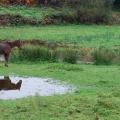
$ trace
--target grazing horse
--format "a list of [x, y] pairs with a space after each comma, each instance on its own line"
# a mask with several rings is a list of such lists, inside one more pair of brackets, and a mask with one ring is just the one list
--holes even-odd
[[16, 89], [20, 90], [22, 82], [22, 80], [19, 80], [18, 83], [15, 84], [11, 82], [10, 78], [8, 77], [4, 77], [4, 79], [0, 79], [0, 90], [18, 90]]
[[8, 67], [8, 63], [10, 52], [11, 54], [11, 49], [15, 47], [21, 48], [21, 41], [17, 40], [15, 41], [2, 41], [0, 44], [0, 54], [3, 55], [4, 55], [5, 61], [5, 66]]

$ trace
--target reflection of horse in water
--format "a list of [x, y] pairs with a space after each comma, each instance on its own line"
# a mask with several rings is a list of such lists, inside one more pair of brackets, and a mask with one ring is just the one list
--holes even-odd
[[10, 52], [11, 54], [11, 49], [15, 47], [16, 47], [20, 48], [21, 46], [21, 41], [17, 40], [18, 41], [4, 41], [0, 43], [0, 54], [4, 56], [5, 60], [5, 66], [8, 67], [8, 63]]
[[18, 83], [15, 84], [11, 82], [10, 78], [8, 77], [4, 77], [4, 79], [0, 79], [0, 90], [18, 90], [16, 89], [20, 90], [22, 82], [22, 80], [19, 80]]

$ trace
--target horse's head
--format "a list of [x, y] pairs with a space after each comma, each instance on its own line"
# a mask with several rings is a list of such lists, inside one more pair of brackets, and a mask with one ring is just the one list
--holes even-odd
[[16, 84], [16, 89], [19, 89], [20, 90], [22, 82], [22, 80], [18, 80], [20, 81]]

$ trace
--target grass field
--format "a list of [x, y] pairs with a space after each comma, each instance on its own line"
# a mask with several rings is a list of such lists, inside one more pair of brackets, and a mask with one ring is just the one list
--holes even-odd
[[99, 46], [119, 46], [120, 44], [120, 26], [113, 26], [95, 25], [91, 25], [93, 26], [87, 25], [60, 25], [62, 26], [56, 25], [51, 25], [47, 26], [42, 26], [36, 27], [26, 26], [8, 27], [0, 27], [0, 39], [11, 39], [9, 40], [23, 39], [27, 40], [34, 39], [44, 40], [57, 42], [72, 43], [83, 46], [90, 46], [94, 47]]
[[45, 16], [50, 14], [51, 13], [52, 13], [56, 11], [52, 8], [50, 8], [46, 7], [48, 8], [42, 7], [40, 8], [36, 7], [32, 7], [18, 6], [13, 6], [15, 7], [11, 6], [12, 7], [8, 6], [10, 7], [5, 6], [7, 7], [3, 6], [5, 7], [0, 6], [0, 13], [1, 15], [5, 14], [20, 15], [24, 17], [36, 19], [40, 19], [39, 20], [41, 19]]
[[[9, 101], [0, 100], [1, 104], [0, 105], [0, 111], [1, 113], [0, 120], [33, 120], [95, 120], [96, 116], [101, 120], [120, 120], [120, 89], [120, 65], [103, 66], [87, 65], [78, 64], [74, 65], [65, 63], [46, 63], [48, 62], [34, 63], [36, 62], [30, 63], [23, 62], [19, 63], [10, 64], [8, 68], [3, 67], [3, 65], [0, 66], [0, 75], [9, 75], [13, 74], [27, 76], [36, 76], [45, 78], [45, 77], [54, 79], [64, 81], [77, 87], [76, 93], [67, 94], [63, 95], [59, 95], [44, 97], [37, 96], [35, 97], [29, 97], [22, 99], [17, 100]], [[30, 26], [4, 27], [0, 27], [0, 39], [16, 40], [17, 39], [23, 40], [36, 39], [57, 42], [70, 43], [74, 43], [77, 45], [91, 47], [105, 46], [112, 47], [116, 45], [120, 46], [120, 26], [115, 26], [93, 25], [92, 26], [86, 25], [60, 25], [62, 26], [54, 25], [49, 26], [42, 26], [36, 27]]]
[[120, 67], [118, 66], [105, 66], [83, 65], [78, 65], [51, 63], [35, 63], [37, 64], [31, 63], [26, 63], [28, 64], [23, 63], [21, 64], [11, 64], [10, 63], [9, 68], [6, 68], [1, 65], [0, 70], [0, 75], [8, 75], [13, 74], [22, 75], [33, 76], [46, 77], [64, 81], [77, 87], [78, 89], [75, 93], [63, 95], [61, 96], [58, 95], [49, 97], [30, 97], [18, 100], [8, 101], [6, 101], [0, 100], [1, 104], [0, 105], [1, 116], [0, 119], [3, 120], [14, 120], [18, 119], [23, 120], [29, 120], [27, 119], [34, 120], [88, 120], [95, 120], [96, 114], [100, 119], [101, 120], [119, 120], [120, 118], [120, 112], [119, 114], [120, 108], [120, 82], [119, 80], [120, 76], [119, 71], [120, 73]]
[[[69, 94], [44, 97], [37, 96], [33, 97], [29, 97], [21, 99], [15, 100], [0, 100], [0, 120], [97, 120], [96, 116], [101, 120], [119, 120], [120, 118], [120, 66], [118, 65], [105, 66], [103, 65], [95, 66], [97, 65], [72, 64], [62, 63], [34, 62], [29, 62], [21, 61], [23, 62], [17, 61], [19, 62], [10, 63], [8, 68], [4, 67], [0, 63], [0, 75], [4, 76], [5, 75], [13, 75], [30, 76], [34, 76], [46, 78], [51, 78], [57, 80], [64, 81], [76, 87], [78, 89], [73, 93]], [[16, 26], [0, 27], [0, 40], [6, 39], [9, 40], [14, 40], [18, 39], [23, 40], [28, 40], [35, 39], [53, 42], [71, 43], [80, 46], [94, 47], [105, 46], [109, 47], [120, 46], [120, 26], [94, 25], [78, 25], [72, 24], [74, 25], [65, 24], [67, 25], [57, 25], [25, 26]], [[45, 16], [56, 12], [60, 13], [61, 12], [58, 8], [56, 11], [52, 8], [40, 7], [42, 8], [37, 8], [32, 7], [28, 8], [24, 6], [22, 7], [16, 6], [18, 7], [0, 7], [0, 14], [9, 14], [20, 15], [22, 16], [41, 20]], [[65, 13], [72, 12], [66, 9]]]
[[60, 7], [56, 8], [50, 7], [49, 6], [45, 7], [41, 6], [42, 7], [38, 6], [40, 7], [34, 7], [18, 6], [12, 6], [6, 7], [8, 6], [4, 7], [6, 6], [0, 6], [0, 15], [7, 14], [15, 15], [19, 15], [23, 17], [30, 18], [37, 20], [41, 20], [42, 19], [46, 16], [48, 16], [52, 14], [58, 14], [64, 12], [66, 14], [72, 14], [75, 10], [68, 7], [64, 7], [64, 9], [58, 8]]

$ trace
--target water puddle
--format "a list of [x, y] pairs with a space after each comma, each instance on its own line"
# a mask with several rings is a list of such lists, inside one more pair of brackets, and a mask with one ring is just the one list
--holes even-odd
[[15, 99], [22, 98], [30, 96], [48, 96], [58, 94], [64, 94], [70, 92], [71, 92], [75, 89], [73, 87], [65, 83], [63, 83], [49, 79], [45, 79], [36, 77], [27, 77], [11, 76], [0, 76], [0, 99], [5, 99], [3, 100], [11, 99]]

